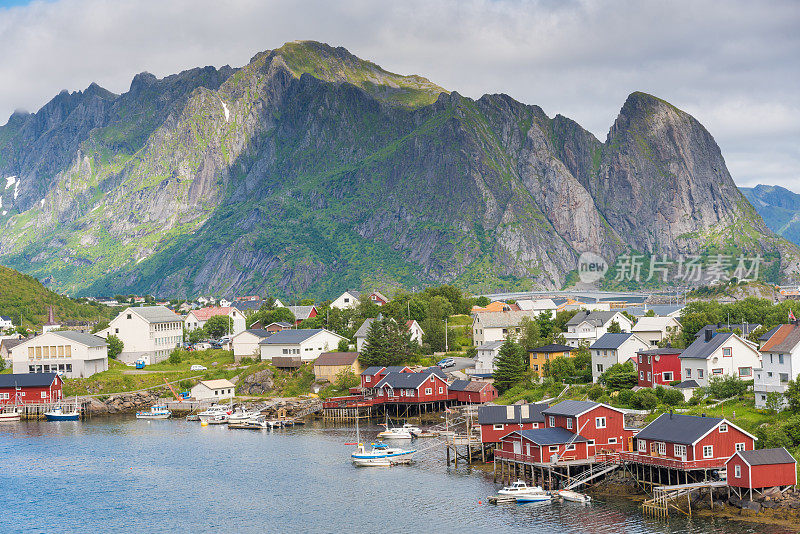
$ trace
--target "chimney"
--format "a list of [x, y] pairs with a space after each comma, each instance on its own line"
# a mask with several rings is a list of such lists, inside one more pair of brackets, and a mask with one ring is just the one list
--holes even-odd
[[705, 332], [705, 341], [706, 343], [710, 342], [713, 336], [712, 330], [710, 329], [706, 329]]

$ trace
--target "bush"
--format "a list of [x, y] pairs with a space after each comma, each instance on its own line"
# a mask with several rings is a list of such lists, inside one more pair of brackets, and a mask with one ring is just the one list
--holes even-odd
[[193, 385], [191, 380], [181, 380], [178, 384], [179, 387], [181, 391], [187, 391], [191, 389]]
[[748, 388], [748, 384], [732, 375], [727, 375], [723, 376], [712, 376], [707, 387], [709, 395], [716, 399], [721, 400], [739, 396], [745, 393]]
[[617, 402], [622, 405], [629, 406], [631, 405], [631, 401], [634, 395], [633, 391], [629, 389], [625, 389], [619, 391], [617, 398]]
[[169, 363], [173, 365], [177, 365], [181, 363], [182, 359], [182, 355], [180, 350], [174, 350], [170, 355], [168, 359]]
[[792, 441], [783, 429], [773, 426], [766, 426], [758, 429], [756, 432], [757, 441], [759, 448], [765, 448], [792, 447]]
[[609, 395], [608, 394], [604, 394], [595, 401], [597, 402], [608, 405], [611, 403], [611, 399]]
[[599, 384], [595, 384], [589, 388], [587, 395], [590, 400], [595, 401], [601, 397], [605, 394], [605, 389]]
[[630, 403], [631, 406], [636, 409], [647, 410], [653, 410], [659, 403], [659, 398], [651, 389], [644, 389], [636, 392], [633, 396]]
[[677, 406], [684, 402], [684, 397], [682, 393], [678, 390], [674, 389], [666, 389], [661, 399], [664, 404], [668, 406]]

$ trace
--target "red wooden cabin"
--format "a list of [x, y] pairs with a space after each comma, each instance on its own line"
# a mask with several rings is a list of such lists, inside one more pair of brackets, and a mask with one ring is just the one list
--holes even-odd
[[63, 397], [62, 387], [64, 382], [57, 373], [27, 373], [25, 374], [0, 374], [0, 405], [6, 405], [59, 402]]
[[375, 388], [380, 381], [390, 372], [405, 373], [410, 373], [414, 372], [408, 367], [404, 366], [391, 366], [387, 367], [377, 366], [370, 366], [362, 372], [360, 376], [361, 380], [361, 387], [366, 389]]
[[499, 445], [495, 452], [496, 457], [520, 462], [537, 463], [550, 463], [553, 456], [557, 456], [559, 461], [587, 460], [589, 456], [588, 440], [584, 437], [559, 427], [515, 431], [502, 437]]
[[412, 373], [390, 372], [374, 387], [376, 400], [386, 403], [423, 403], [449, 400], [449, 392], [446, 380], [434, 373], [423, 372], [419, 373]]
[[638, 386], [643, 387], [653, 387], [657, 385], [669, 385], [671, 381], [681, 381], [681, 364], [680, 359], [681, 349], [669, 348], [660, 348], [648, 350], [638, 352], [635, 361], [638, 372]]
[[752, 490], [760, 490], [765, 488], [794, 486], [797, 482], [796, 461], [786, 449], [782, 448], [741, 451], [736, 453], [726, 461], [727, 477], [728, 485], [735, 488], [748, 489], [752, 500]]
[[455, 380], [449, 385], [450, 399], [459, 403], [472, 404], [481, 404], [492, 401], [497, 398], [499, 394], [492, 384], [488, 382], [460, 380]]
[[621, 451], [631, 448], [634, 431], [625, 427], [623, 411], [604, 404], [588, 401], [565, 400], [544, 410], [545, 424], [547, 428], [559, 427], [587, 438], [589, 456], [593, 456], [597, 453], [605, 451]]
[[623, 453], [623, 459], [644, 464], [685, 470], [721, 468], [730, 457], [738, 451], [753, 451], [756, 438], [724, 419], [710, 417], [670, 414], [663, 414], [637, 434], [635, 439], [636, 447], [634, 451]]
[[529, 404], [502, 406], [481, 406], [478, 410], [478, 421], [482, 443], [499, 443], [502, 437], [514, 431], [529, 429], [544, 428], [544, 417], [541, 412], [549, 405], [545, 403], [539, 404]]

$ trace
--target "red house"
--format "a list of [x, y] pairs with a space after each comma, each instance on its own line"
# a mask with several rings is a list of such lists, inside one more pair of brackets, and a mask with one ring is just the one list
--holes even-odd
[[593, 456], [600, 452], [622, 451], [631, 448], [634, 431], [625, 427], [624, 420], [624, 412], [616, 408], [600, 403], [589, 401], [566, 400], [543, 410], [546, 428], [555, 428], [559, 427], [586, 438], [588, 455]]
[[375, 304], [379, 306], [383, 306], [389, 302], [389, 299], [376, 290], [369, 295], [369, 299]]
[[384, 376], [375, 387], [375, 397], [379, 402], [390, 403], [423, 403], [449, 400], [448, 384], [445, 379], [433, 373], [418, 373], [390, 372]]
[[481, 406], [478, 410], [478, 421], [482, 443], [499, 443], [502, 437], [514, 431], [544, 428], [544, 417], [541, 412], [549, 406], [545, 403], [539, 404], [529, 404], [502, 406]]
[[387, 367], [377, 366], [370, 366], [362, 372], [360, 376], [361, 380], [361, 387], [365, 389], [375, 388], [385, 375], [391, 372], [400, 373], [410, 373], [414, 372], [408, 367], [404, 366], [391, 366]]
[[502, 437], [499, 445], [495, 452], [495, 456], [505, 459], [531, 463], [550, 463], [555, 457], [562, 461], [587, 460], [590, 456], [588, 450], [588, 440], [584, 437], [573, 433], [561, 427], [555, 427], [515, 431]]
[[663, 414], [637, 434], [635, 439], [636, 445], [635, 451], [621, 454], [623, 460], [643, 464], [684, 470], [721, 468], [729, 458], [738, 451], [753, 451], [756, 438], [728, 421], [720, 418], [671, 414]]
[[657, 385], [669, 385], [672, 381], [681, 381], [681, 366], [680, 359], [681, 349], [669, 348], [660, 348], [637, 352], [636, 363], [638, 371], [638, 386], [643, 387], [653, 387]]
[[63, 398], [62, 387], [64, 382], [57, 373], [31, 373], [29, 374], [0, 374], [0, 405], [7, 405], [58, 402]]
[[797, 482], [796, 467], [796, 460], [783, 447], [770, 449], [738, 451], [726, 461], [727, 477], [728, 485], [734, 488], [749, 489], [751, 501], [753, 490], [758, 490], [766, 488], [795, 486]]
[[455, 380], [449, 385], [450, 399], [460, 403], [471, 404], [481, 404], [492, 401], [500, 395], [491, 383], [479, 381]]

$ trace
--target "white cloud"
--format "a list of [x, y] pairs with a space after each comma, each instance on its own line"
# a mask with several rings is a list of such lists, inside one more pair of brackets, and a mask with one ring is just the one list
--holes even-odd
[[94, 81], [115, 92], [126, 91], [134, 74], [145, 69], [161, 77], [196, 65], [243, 65], [257, 52], [296, 39], [314, 39], [346, 47], [352, 52], [396, 72], [421, 74], [450, 89], [475, 98], [485, 93], [505, 92], [522, 102], [539, 105], [551, 116], [559, 112], [574, 119], [603, 139], [628, 93], [638, 89], [652, 93], [695, 115], [717, 139], [738, 183], [778, 183], [800, 192], [800, 119], [796, 95], [800, 93], [800, 4], [792, 1], [759, 2], [683, 0], [665, 3], [624, 0], [616, 2], [574, 1], [446, 0], [375, 1], [253, 0], [55, 0], [0, 11], [0, 116], [8, 116], [14, 108], [37, 109], [61, 89], [81, 90]]

